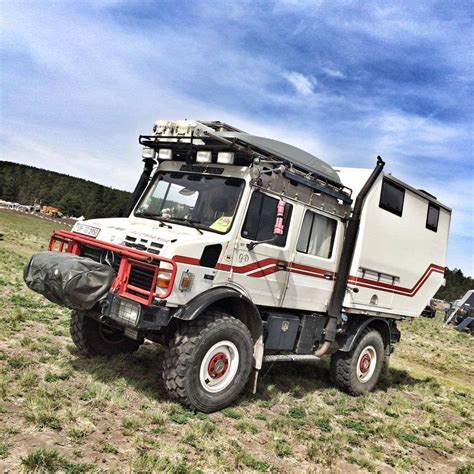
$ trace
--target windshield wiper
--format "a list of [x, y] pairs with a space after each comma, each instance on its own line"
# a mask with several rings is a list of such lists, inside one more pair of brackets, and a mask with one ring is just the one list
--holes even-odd
[[159, 221], [162, 227], [166, 227], [170, 229], [172, 229], [171, 225], [165, 223], [161, 218], [162, 214], [161, 213], [155, 214], [157, 213], [143, 212], [138, 212], [134, 214], [139, 217], [144, 217]]
[[188, 218], [184, 218], [172, 217], [170, 219], [182, 222], [188, 223], [202, 235], [204, 234], [201, 229], [196, 226], [195, 224], [199, 224], [202, 222], [197, 220], [192, 220]]

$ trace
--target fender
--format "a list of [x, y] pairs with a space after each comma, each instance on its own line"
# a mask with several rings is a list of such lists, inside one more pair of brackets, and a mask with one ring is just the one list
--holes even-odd
[[200, 294], [176, 311], [173, 315], [174, 318], [190, 321], [197, 318], [199, 314], [212, 304], [221, 300], [230, 299], [240, 301], [244, 304], [246, 304], [251, 313], [261, 321], [260, 314], [254, 303], [244, 295], [236, 290], [226, 287], [218, 287], [207, 290]]
[[174, 313], [173, 317], [181, 320], [188, 321], [195, 319], [207, 308], [214, 303], [221, 301], [225, 303], [234, 310], [233, 314], [247, 326], [251, 334], [254, 344], [253, 364], [255, 369], [259, 370], [262, 366], [264, 350], [263, 339], [263, 325], [259, 310], [250, 299], [235, 289], [227, 287], [216, 287], [208, 290], [202, 293], [189, 302]]
[[381, 334], [384, 339], [384, 342], [389, 346], [393, 343], [400, 341], [400, 333], [397, 328], [395, 322], [391, 319], [375, 317], [364, 318], [356, 317], [349, 317], [348, 327], [346, 333], [337, 337], [337, 342], [339, 347], [338, 350], [343, 352], [347, 352], [351, 351], [357, 339], [364, 329], [370, 325], [382, 329]]

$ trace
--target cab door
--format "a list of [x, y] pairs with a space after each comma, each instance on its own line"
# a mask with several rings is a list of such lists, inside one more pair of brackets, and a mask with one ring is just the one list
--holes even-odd
[[[275, 238], [274, 233], [275, 222], [277, 215], [277, 206], [280, 199], [260, 191], [255, 190], [252, 194], [245, 219], [238, 238], [233, 256], [231, 280], [247, 290], [255, 304], [278, 307], [282, 305], [287, 284], [290, 256], [290, 240], [288, 234], [291, 223], [292, 205], [287, 202], [285, 207], [284, 218], [284, 229], [283, 234]], [[258, 244], [249, 249], [252, 242]]]
[[289, 269], [289, 279], [283, 305], [289, 308], [325, 312], [334, 287], [334, 283], [337, 267], [338, 249], [343, 237], [342, 223], [338, 220], [312, 210], [306, 209], [301, 217], [302, 221], [296, 240], [296, 247], [291, 265]]

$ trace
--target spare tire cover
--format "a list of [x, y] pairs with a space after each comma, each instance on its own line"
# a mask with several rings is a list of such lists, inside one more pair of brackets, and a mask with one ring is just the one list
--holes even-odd
[[24, 269], [24, 281], [30, 289], [43, 295], [49, 300], [57, 304], [80, 311], [89, 310], [102, 298], [107, 294], [115, 278], [115, 272], [113, 268], [90, 259], [67, 253], [45, 251], [33, 255], [29, 260]]

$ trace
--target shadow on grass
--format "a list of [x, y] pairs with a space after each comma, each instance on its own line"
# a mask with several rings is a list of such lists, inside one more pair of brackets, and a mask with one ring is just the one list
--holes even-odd
[[[307, 393], [335, 388], [335, 384], [330, 380], [329, 365], [329, 359], [322, 359], [324, 360], [312, 363], [304, 362], [283, 362], [263, 365], [260, 375], [257, 393], [259, 397], [266, 399], [273, 394], [275, 390], [286, 393], [290, 393], [297, 398], [302, 397]], [[404, 370], [390, 368], [388, 375], [381, 375], [374, 392], [385, 392], [391, 389], [401, 389], [409, 386], [413, 386], [429, 384], [439, 384], [436, 380], [430, 377], [422, 379], [414, 377]]]
[[[105, 383], [115, 383], [121, 381], [127, 386], [156, 401], [170, 401], [161, 377], [164, 348], [156, 344], [148, 344], [141, 347], [139, 351], [133, 354], [105, 357], [87, 358], [81, 357], [73, 348], [72, 353], [78, 357], [72, 361], [74, 369], [88, 373], [96, 380]], [[303, 398], [307, 393], [318, 392], [323, 392], [336, 386], [330, 380], [329, 369], [329, 358], [314, 363], [302, 362], [282, 362], [264, 365], [260, 373], [258, 383], [256, 396], [251, 395], [248, 389], [243, 395], [242, 402], [260, 400], [264, 402], [273, 399], [276, 393], [287, 393], [296, 398]], [[410, 375], [407, 371], [391, 368], [388, 375], [382, 375], [375, 391], [380, 392], [386, 392], [390, 389], [402, 389], [408, 386], [412, 386], [428, 384], [437, 384], [436, 380], [432, 378], [419, 379]]]
[[164, 351], [162, 347], [157, 344], [145, 344], [136, 353], [105, 357], [97, 357], [89, 358], [81, 356], [73, 347], [70, 352], [77, 357], [71, 362], [74, 369], [88, 373], [97, 381], [105, 383], [119, 383], [119, 385], [129, 387], [139, 392], [146, 397], [159, 401], [164, 401], [169, 400], [162, 378], [162, 366]]

